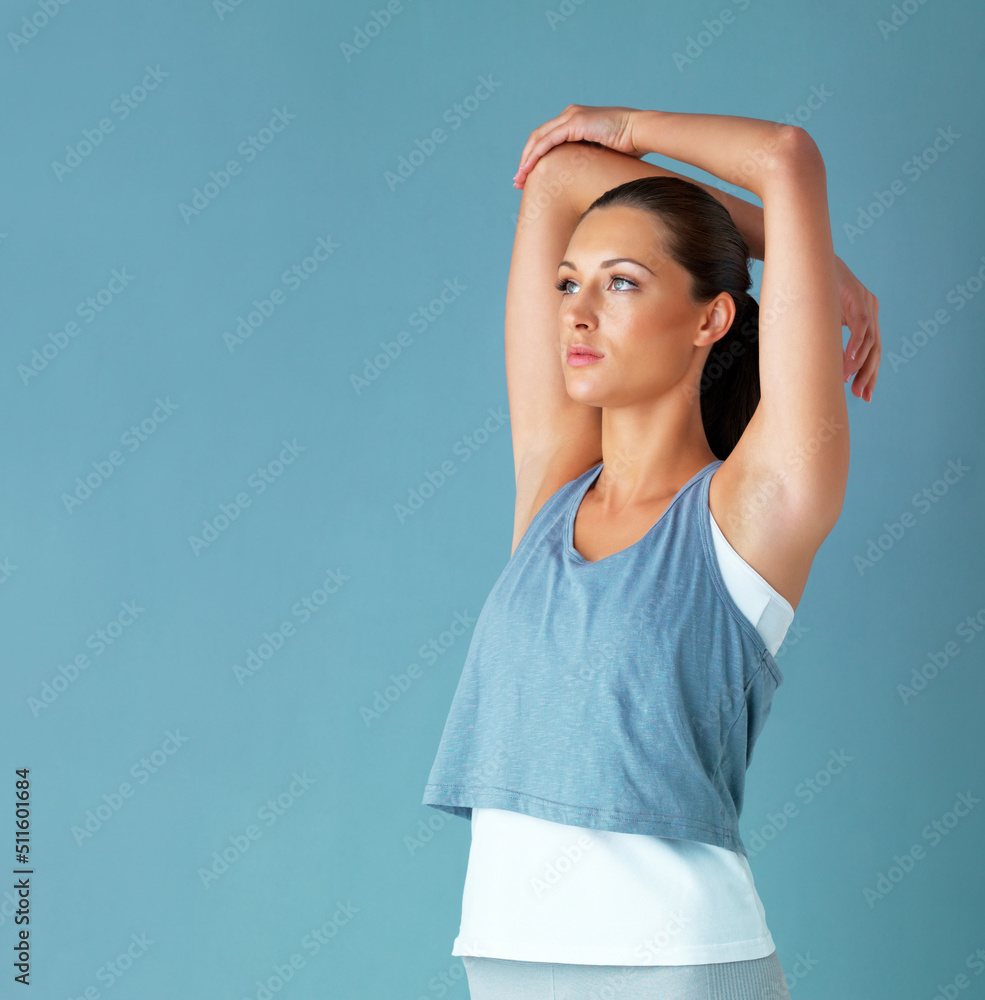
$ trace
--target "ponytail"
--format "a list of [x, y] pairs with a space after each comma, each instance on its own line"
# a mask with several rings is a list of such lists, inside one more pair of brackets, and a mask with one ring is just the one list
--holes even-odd
[[744, 291], [736, 300], [737, 310], [731, 326], [726, 334], [713, 344], [704, 366], [700, 383], [701, 416], [709, 446], [718, 459], [726, 459], [737, 443], [760, 401], [758, 340], [759, 328], [759, 303]]

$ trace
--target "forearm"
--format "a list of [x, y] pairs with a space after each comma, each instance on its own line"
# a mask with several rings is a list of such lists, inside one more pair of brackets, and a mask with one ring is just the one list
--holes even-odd
[[632, 122], [632, 141], [638, 150], [658, 154], [693, 165], [733, 185], [749, 190], [762, 199], [768, 176], [784, 151], [784, 138], [792, 134], [789, 126], [772, 121], [736, 116], [649, 111], [638, 111]]
[[555, 147], [547, 155], [561, 155], [565, 160], [555, 175], [563, 185], [576, 216], [580, 216], [596, 198], [606, 191], [630, 180], [648, 176], [669, 176], [689, 181], [701, 187], [722, 203], [730, 213], [737, 228], [749, 246], [751, 256], [761, 261], [764, 257], [764, 225], [762, 208], [710, 185], [656, 165], [594, 143], [587, 143], [578, 141]]

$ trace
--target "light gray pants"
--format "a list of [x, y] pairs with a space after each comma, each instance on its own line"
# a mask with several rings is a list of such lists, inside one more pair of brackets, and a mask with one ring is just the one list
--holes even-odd
[[694, 965], [666, 966], [624, 966], [547, 963], [464, 956], [462, 960], [467, 974], [471, 1000], [659, 1000], [790, 1000], [790, 993], [776, 951], [772, 955], [753, 960]]

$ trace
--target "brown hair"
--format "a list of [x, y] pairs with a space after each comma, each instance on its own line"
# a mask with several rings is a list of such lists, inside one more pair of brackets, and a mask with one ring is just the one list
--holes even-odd
[[668, 234], [666, 250], [670, 257], [690, 274], [689, 297], [695, 304], [707, 303], [723, 290], [732, 296], [737, 310], [728, 332], [712, 345], [703, 369], [699, 389], [702, 421], [709, 446], [719, 460], [728, 457], [750, 420], [760, 400], [758, 344], [759, 303], [747, 293], [752, 284], [749, 268], [749, 246], [737, 229], [726, 207], [697, 184], [674, 177], [651, 176], [632, 180], [602, 193], [579, 218], [579, 222], [593, 209], [614, 206], [625, 206], [645, 210], [657, 217]]

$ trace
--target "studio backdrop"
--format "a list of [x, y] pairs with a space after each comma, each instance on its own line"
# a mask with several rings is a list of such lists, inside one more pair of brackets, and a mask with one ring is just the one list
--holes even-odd
[[[879, 299], [883, 357], [871, 404], [848, 393], [852, 465], [843, 514], [821, 549], [777, 662], [785, 676], [750, 770], [740, 828], [792, 994], [797, 998], [974, 997], [985, 991], [985, 814], [983, 508], [985, 213], [982, 193], [985, 9], [973, 0], [712, 0], [690, 3], [187, 0], [152, 5], [10, 0], [0, 15], [0, 315], [0, 605], [3, 693], [0, 723], [0, 996], [69, 1000], [467, 998], [462, 960], [454, 958], [470, 824], [420, 802], [479, 609], [510, 556], [515, 492], [503, 343], [505, 289], [520, 194], [510, 183], [529, 132], [571, 103], [748, 116], [802, 125], [825, 158], [834, 249]], [[684, 163], [649, 160], [710, 184], [717, 180]]]

